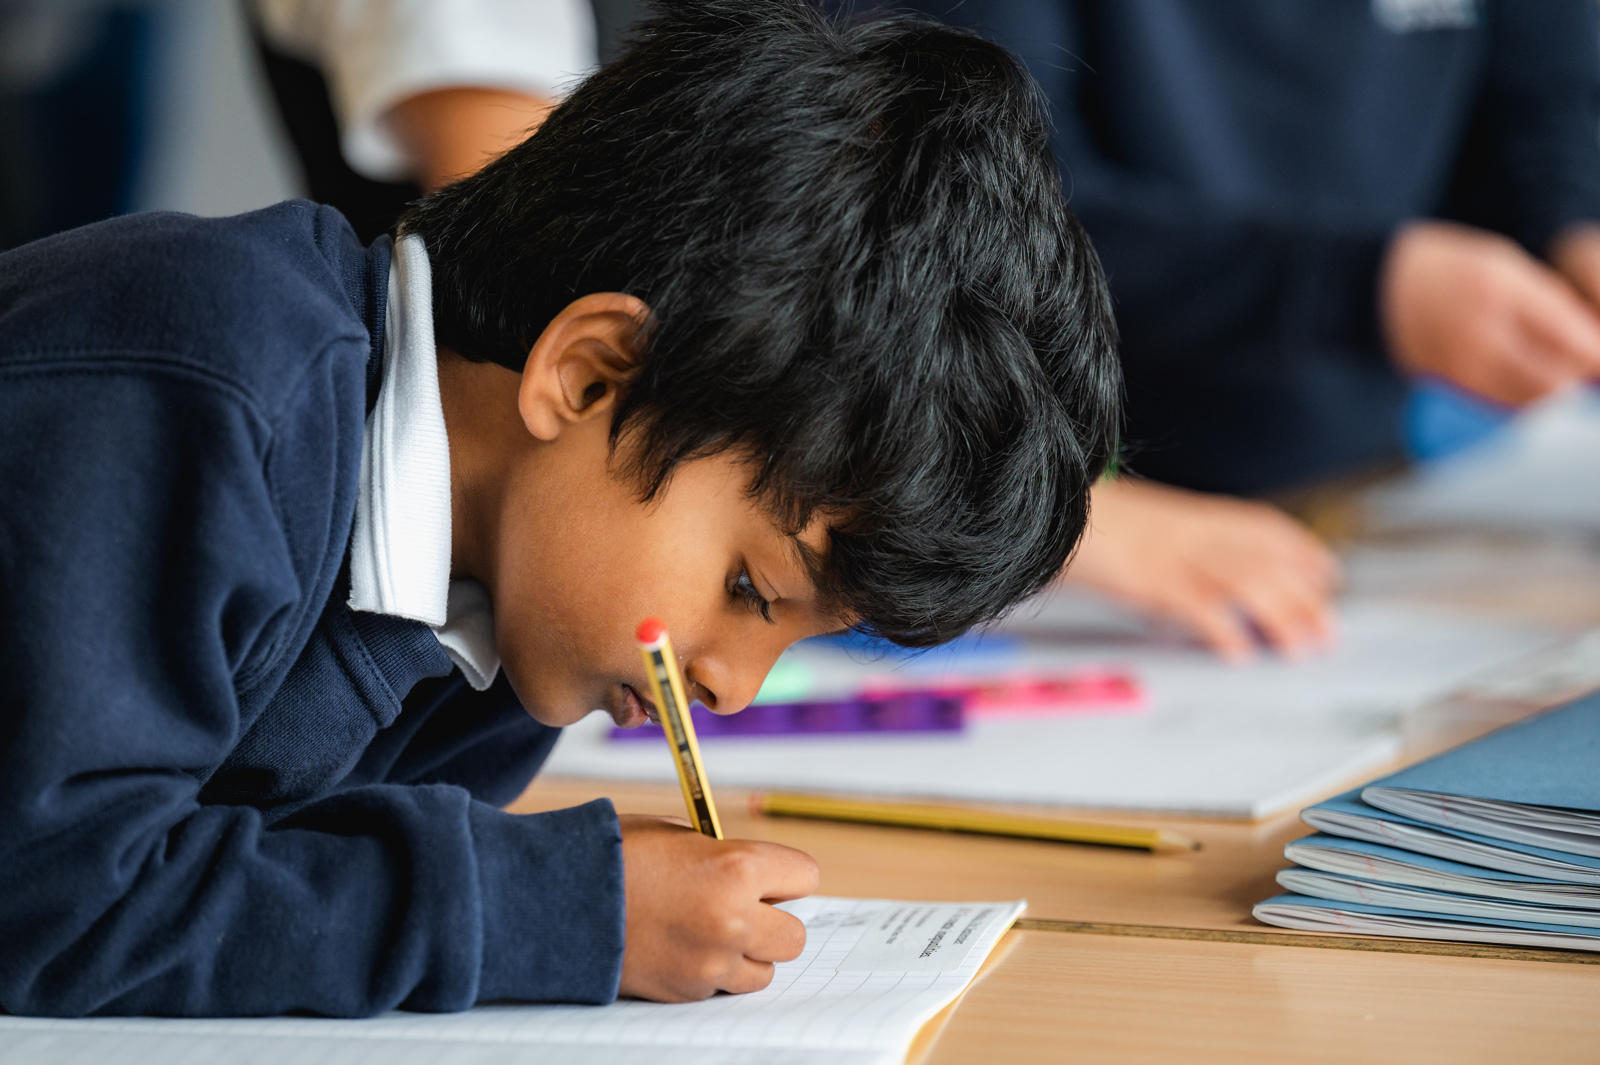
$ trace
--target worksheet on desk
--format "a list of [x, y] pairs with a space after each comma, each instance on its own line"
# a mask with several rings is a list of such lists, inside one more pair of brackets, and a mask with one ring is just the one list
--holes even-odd
[[[1146, 711], [969, 720], [961, 732], [701, 738], [701, 749], [712, 786], [831, 791], [1152, 811], [1235, 818], [1266, 817], [1316, 800], [1385, 767], [1399, 754], [1404, 713], [1485, 676], [1504, 677], [1507, 664], [1559, 644], [1562, 634], [1523, 624], [1384, 602], [1345, 602], [1340, 609], [1340, 644], [1328, 653], [1292, 663], [1265, 654], [1255, 665], [1230, 666], [1203, 649], [1144, 628], [1136, 621], [1071, 596], [1058, 596], [1022, 613], [998, 633], [990, 652], [869, 662], [840, 651], [798, 646], [787, 657], [844, 694], [886, 669], [936, 686], [950, 669], [966, 676], [1043, 673], [1080, 667], [1109, 668], [1134, 674], [1148, 696]], [[609, 718], [595, 714], [566, 730], [543, 771], [549, 774], [673, 782], [676, 768], [664, 744], [611, 740]]]
[[1600, 494], [1592, 490], [1600, 463], [1600, 389], [1586, 387], [1564, 392], [1526, 409], [1496, 434], [1464, 450], [1419, 467], [1400, 479], [1375, 486], [1363, 495], [1368, 526], [1376, 533], [1414, 529], [1481, 529], [1541, 533], [1563, 530], [1591, 533], [1600, 529]]
[[1026, 902], [931, 903], [817, 897], [782, 904], [807, 925], [807, 943], [799, 959], [777, 965], [773, 983], [763, 991], [682, 1005], [621, 1000], [608, 1006], [488, 1006], [454, 1014], [392, 1013], [365, 1021], [283, 1017], [241, 1020], [119, 1019], [52, 1020], [0, 1016], [0, 1065], [282, 1065], [659, 1065], [748, 1065], [755, 1050], [762, 1065], [899, 1065], [920, 1027], [963, 992]]

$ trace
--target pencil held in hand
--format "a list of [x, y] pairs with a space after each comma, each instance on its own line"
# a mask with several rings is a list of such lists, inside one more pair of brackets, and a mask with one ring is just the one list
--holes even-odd
[[683, 682], [671, 644], [663, 623], [653, 617], [641, 622], [636, 633], [663, 729], [673, 753], [690, 820], [696, 830], [719, 841], [723, 835], [704, 771]]

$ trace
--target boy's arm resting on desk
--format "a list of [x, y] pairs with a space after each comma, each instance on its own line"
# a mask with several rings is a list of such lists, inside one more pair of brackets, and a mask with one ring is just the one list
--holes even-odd
[[[0, 671], [6, 691], [0, 761], [0, 1007], [19, 1014], [251, 1015], [295, 1011], [358, 1016], [401, 1005], [424, 1010], [461, 1009], [488, 997], [606, 1001], [615, 995], [623, 950], [620, 832], [609, 802], [521, 818], [475, 801], [459, 786], [374, 784], [333, 793], [276, 822], [258, 807], [203, 802], [202, 785], [242, 739], [240, 677], [265, 674], [306, 607], [308, 565], [285, 530], [316, 484], [273, 479], [275, 424], [225, 383], [171, 362], [134, 359], [27, 364], [8, 358], [0, 371], [0, 521]], [[308, 738], [360, 722], [346, 707], [304, 706]], [[332, 387], [319, 379], [304, 386], [312, 394]]]

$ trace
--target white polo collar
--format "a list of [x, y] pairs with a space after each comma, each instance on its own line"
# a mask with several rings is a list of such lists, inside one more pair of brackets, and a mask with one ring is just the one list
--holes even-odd
[[486, 590], [474, 580], [450, 580], [452, 535], [449, 447], [439, 390], [437, 351], [433, 329], [430, 267], [423, 239], [413, 234], [401, 238], [394, 247], [389, 279], [382, 384], [366, 424], [350, 563], [350, 609], [402, 617], [428, 624], [473, 688], [483, 690], [492, 683], [500, 667], [494, 636], [492, 605]]

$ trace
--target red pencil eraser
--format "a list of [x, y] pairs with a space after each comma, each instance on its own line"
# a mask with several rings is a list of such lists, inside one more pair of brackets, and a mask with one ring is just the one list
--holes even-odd
[[636, 632], [636, 636], [639, 642], [647, 644], [658, 643], [665, 630], [665, 626], [660, 620], [652, 617], [646, 619], [639, 624]]

